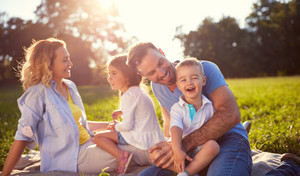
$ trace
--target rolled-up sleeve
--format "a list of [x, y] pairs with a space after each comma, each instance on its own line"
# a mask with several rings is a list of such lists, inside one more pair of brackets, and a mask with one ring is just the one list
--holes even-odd
[[[42, 118], [44, 110], [43, 105], [43, 101], [40, 90], [36, 89], [29, 88], [18, 100], [18, 105], [21, 112], [21, 117], [18, 122], [18, 128], [15, 135], [15, 140], [31, 141], [29, 142], [31, 142], [28, 147], [28, 148], [32, 149], [36, 147], [37, 131], [37, 127], [38, 121]], [[33, 135], [29, 136], [28, 130], [32, 130], [31, 131]], [[27, 132], [27, 134], [24, 129], [26, 126]]]

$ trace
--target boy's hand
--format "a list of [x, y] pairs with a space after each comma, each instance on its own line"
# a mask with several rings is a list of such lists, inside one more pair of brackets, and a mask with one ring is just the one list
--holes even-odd
[[180, 150], [179, 150], [175, 152], [174, 153], [174, 166], [175, 170], [177, 173], [182, 172], [184, 172], [185, 164], [185, 159], [190, 160], [188, 161], [192, 161], [192, 157], [191, 159], [184, 151]]

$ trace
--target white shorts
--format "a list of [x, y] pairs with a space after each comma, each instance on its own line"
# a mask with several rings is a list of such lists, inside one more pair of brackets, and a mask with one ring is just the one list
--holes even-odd
[[[112, 155], [98, 147], [97, 147], [95, 143], [94, 143], [91, 138], [90, 140], [81, 145], [78, 157], [78, 172], [81, 173], [81, 172], [88, 173], [101, 173], [102, 169], [109, 167], [106, 171], [108, 172], [112, 172], [116, 171], [117, 167], [117, 163], [116, 159]], [[118, 147], [122, 150], [127, 151], [133, 153], [133, 158], [131, 162], [130, 161], [130, 166], [138, 165], [141, 166], [149, 166], [153, 164], [149, 158], [149, 155], [147, 150], [140, 150], [130, 145], [118, 145]]]

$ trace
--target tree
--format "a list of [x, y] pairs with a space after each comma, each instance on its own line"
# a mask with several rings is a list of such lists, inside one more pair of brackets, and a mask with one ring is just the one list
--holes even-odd
[[210, 18], [206, 18], [196, 31], [191, 31], [187, 34], [183, 34], [179, 28], [175, 37], [179, 39], [184, 47], [184, 54], [190, 56], [196, 57], [199, 59], [210, 60], [218, 64], [225, 76], [230, 77], [261, 76], [289, 75], [300, 74], [300, 11], [300, 0], [293, 0], [286, 2], [271, 0], [261, 0], [253, 4], [253, 12], [248, 16], [246, 20], [249, 28], [241, 29], [234, 18], [225, 17], [215, 24]]
[[259, 52], [261, 56], [261, 61], [260, 65], [264, 66], [265, 71], [270, 75], [286, 74], [287, 75], [296, 74], [300, 74], [300, 59], [299, 61], [300, 50], [300, 0], [295, 0], [289, 1], [286, 3], [281, 1], [271, 0], [261, 0], [253, 5], [253, 11], [247, 18], [247, 22], [250, 28], [248, 29], [255, 35], [256, 41], [259, 46]]
[[251, 66], [252, 59], [256, 58], [256, 56], [250, 52], [249, 47], [251, 44], [251, 37], [247, 31], [240, 28], [235, 19], [230, 17], [224, 17], [218, 22], [215, 24], [211, 18], [204, 19], [202, 23], [196, 31], [191, 31], [187, 34], [183, 34], [180, 32], [180, 28], [177, 29], [177, 33], [175, 37], [181, 41], [184, 47], [184, 54], [188, 56], [195, 57], [201, 60], [208, 60], [212, 61], [218, 65], [221, 69], [224, 75], [228, 77], [234, 77], [249, 76], [253, 74], [253, 69]]
[[54, 31], [52, 33], [59, 35], [70, 34], [83, 40], [105, 48], [108, 44], [110, 48], [106, 48], [110, 53], [119, 52], [128, 46], [118, 34], [121, 34], [124, 29], [122, 24], [118, 20], [118, 11], [114, 5], [107, 9], [103, 9], [100, 4], [98, 0], [81, 1], [73, 0], [64, 1], [56, 0], [42, 0], [42, 2], [37, 8], [35, 12], [37, 16], [37, 21], [45, 24]]
[[[24, 46], [29, 46], [33, 38], [34, 39], [40, 39], [45, 38], [51, 34], [44, 25], [39, 23], [34, 23], [30, 20], [27, 21], [20, 18], [11, 17], [8, 21], [1, 20], [0, 41], [0, 81], [8, 81], [15, 78], [15, 70], [17, 66], [23, 59], [23, 50]], [[41, 31], [43, 32], [36, 32]]]
[[[122, 52], [128, 46], [128, 42], [121, 37], [124, 28], [118, 20], [118, 12], [113, 4], [109, 9], [103, 9], [97, 0], [82, 1], [72, 0], [65, 1], [55, 0], [42, 0], [35, 12], [37, 18], [34, 23], [32, 20], [26, 21], [19, 18], [12, 18], [6, 22], [1, 23], [2, 25], [0, 29], [1, 44], [0, 51], [0, 76], [2, 75], [2, 70], [8, 69], [10, 69], [23, 59], [23, 46], [29, 46], [33, 39], [38, 40], [52, 37], [56, 37], [65, 40], [73, 63], [72, 75], [71, 79], [78, 84], [86, 84], [97, 81], [92, 80], [98, 77], [93, 77], [92, 69], [90, 66], [91, 61], [97, 64], [102, 64], [111, 55]], [[9, 64], [5, 66], [5, 69], [2, 69], [1, 64], [5, 60], [9, 60]], [[1, 56], [8, 59], [1, 59]], [[0, 78], [0, 82], [4, 80]]]
[[117, 34], [121, 34], [124, 29], [117, 19], [118, 11], [114, 5], [107, 9], [103, 9], [97, 0], [82, 1], [72, 0], [65, 1], [55, 0], [42, 0], [41, 4], [37, 8], [35, 12], [37, 16], [37, 21], [44, 24], [53, 31], [53, 35], [63, 39], [67, 42], [74, 65], [72, 73], [73, 73], [72, 79], [79, 84], [87, 84], [93, 80], [92, 71], [90, 67], [89, 67], [91, 60], [98, 64], [102, 63], [110, 55], [122, 52], [127, 47], [127, 43]]

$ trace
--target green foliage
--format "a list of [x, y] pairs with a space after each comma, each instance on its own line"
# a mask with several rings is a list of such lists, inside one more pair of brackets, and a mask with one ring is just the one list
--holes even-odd
[[112, 121], [111, 113], [119, 108], [119, 99], [118, 92], [116, 91], [112, 91], [108, 85], [104, 85], [106, 86], [83, 86], [79, 87], [79, 92], [82, 97], [85, 109], [88, 119], [88, 120], [95, 121]]
[[242, 118], [242, 122], [248, 120], [252, 123], [252, 128], [249, 137], [251, 147], [264, 151], [280, 153], [284, 153], [288, 152], [293, 153], [299, 156], [300, 154], [299, 147], [300, 149], [300, 99], [299, 95], [300, 91], [300, 76], [296, 77], [263, 78], [253, 79], [231, 79], [227, 81], [237, 100], [238, 106], [239, 106]]
[[67, 47], [70, 53], [72, 61], [74, 65], [71, 79], [79, 85], [85, 85], [98, 81], [102, 81], [100, 75], [94, 74], [90, 64], [99, 65], [105, 62], [108, 56], [123, 52], [124, 48], [128, 47], [128, 40], [121, 37], [125, 29], [118, 19], [118, 11], [114, 5], [105, 10], [97, 0], [82, 1], [74, 0], [63, 1], [57, 0], [50, 0], [52, 1], [41, 0], [35, 11], [36, 16], [36, 20], [24, 20], [20, 18], [13, 17], [7, 20], [5, 18], [5, 13], [0, 13], [0, 45], [0, 82], [2, 82], [14, 79], [14, 69], [19, 61], [23, 61], [24, 55], [23, 47], [29, 47], [33, 39], [38, 40], [45, 39], [51, 37], [56, 37], [67, 42]]
[[109, 176], [111, 174], [105, 173], [105, 169], [106, 170], [109, 168], [107, 167], [105, 168], [101, 170], [103, 171], [98, 175], [101, 176]]
[[[279, 153], [284, 153], [288, 152], [293, 153], [299, 156], [300, 140], [300, 76], [295, 77], [262, 78], [250, 79], [227, 79], [226, 81], [236, 97], [242, 118], [242, 122], [249, 120], [252, 124], [252, 128], [249, 137], [251, 148], [255, 148], [264, 151]], [[20, 86], [16, 87], [7, 86], [0, 88], [0, 152], [0, 169], [2, 170], [3, 165], [8, 152], [13, 140], [17, 126], [18, 120], [20, 116], [20, 112], [17, 107], [16, 99], [21, 96], [22, 92]], [[89, 120], [100, 121], [109, 121], [112, 120], [110, 113], [119, 108], [119, 97], [118, 92], [111, 91], [109, 86], [80, 86], [78, 88], [83, 100], [87, 115]], [[150, 89], [150, 95], [155, 105], [156, 111], [160, 123], [162, 126], [161, 111], [158, 103]]]
[[182, 32], [182, 27], [177, 27], [175, 37], [181, 41], [186, 56], [195, 57], [200, 60], [210, 60], [217, 64], [227, 78], [240, 77], [273, 76], [295, 75], [300, 74], [300, 61], [299, 57], [300, 45], [300, 19], [299, 2], [296, 0], [285, 1], [273, 0], [258, 0], [252, 7], [253, 11], [249, 15], [246, 20], [247, 25], [246, 28], [241, 28], [236, 20], [231, 17], [224, 17], [215, 23], [210, 17], [204, 19], [196, 30], [190, 31], [186, 34]]
[[20, 116], [20, 112], [17, 106], [17, 102], [16, 101], [18, 97], [22, 94], [22, 89], [19, 87], [17, 88], [13, 86], [8, 86], [4, 87], [0, 87], [0, 123], [0, 169], [2, 169], [5, 159], [10, 148], [14, 140], [15, 130], [16, 132], [18, 120]]
[[252, 67], [257, 63], [253, 62], [257, 59], [257, 53], [252, 51], [256, 48], [255, 44], [256, 42], [250, 33], [245, 29], [240, 29], [238, 22], [234, 18], [228, 17], [224, 17], [218, 22], [214, 22], [213, 19], [209, 18], [204, 19], [201, 25], [199, 25], [198, 29], [185, 34], [178, 31], [182, 28], [177, 28], [177, 35], [174, 37], [179, 39], [184, 47], [184, 54], [187, 56], [195, 57], [200, 60], [208, 60], [212, 61], [218, 65], [226, 77], [242, 77], [257, 76], [257, 71]]
[[[261, 69], [265, 69], [265, 72], [274, 75], [282, 75], [299, 74], [300, 72], [299, 52], [300, 48], [300, 36], [299, 29], [300, 31], [299, 0], [281, 1], [272, 0], [268, 1], [264, 0], [260, 0], [253, 4], [253, 10], [251, 14], [247, 17], [246, 21], [249, 26], [249, 30], [254, 31], [254, 38], [256, 38], [258, 45], [256, 52], [260, 53], [261, 59], [259, 60]], [[268, 63], [268, 67], [264, 66]]]

